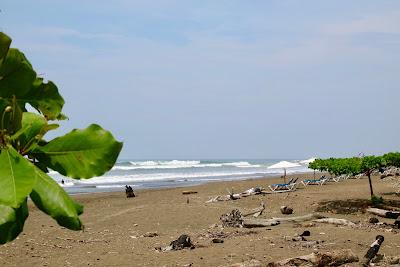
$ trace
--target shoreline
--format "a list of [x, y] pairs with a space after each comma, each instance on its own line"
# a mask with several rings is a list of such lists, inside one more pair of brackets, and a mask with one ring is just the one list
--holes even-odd
[[[81, 218], [85, 226], [85, 231], [70, 231], [59, 226], [49, 217], [30, 204], [30, 213], [23, 232], [16, 240], [0, 247], [0, 265], [5, 266], [189, 266], [229, 266], [234, 263], [255, 259], [264, 265], [273, 260], [285, 259], [289, 257], [309, 254], [314, 251], [327, 251], [347, 247], [362, 258], [377, 234], [385, 235], [385, 241], [380, 250], [380, 254], [396, 256], [400, 248], [400, 234], [377, 229], [339, 227], [327, 224], [319, 224], [312, 226], [285, 224], [269, 227], [249, 229], [243, 228], [219, 228], [220, 216], [236, 208], [243, 211], [248, 211], [259, 206], [261, 201], [265, 203], [266, 209], [260, 218], [282, 217], [279, 208], [284, 205], [294, 208], [294, 216], [300, 216], [314, 212], [320, 203], [326, 201], [341, 201], [363, 199], [369, 199], [368, 178], [350, 179], [336, 183], [332, 182], [322, 186], [300, 186], [297, 190], [290, 193], [259, 195], [252, 196], [233, 201], [206, 203], [211, 197], [227, 194], [226, 189], [232, 190], [236, 193], [242, 192], [252, 187], [261, 186], [265, 188], [270, 184], [283, 181], [278, 177], [259, 179], [216, 182], [182, 188], [165, 188], [136, 190], [137, 197], [126, 199], [124, 191], [73, 195], [72, 197], [85, 206], [85, 210]], [[197, 249], [166, 252], [159, 252], [154, 248], [166, 246], [182, 234], [189, 235]], [[297, 243], [285, 240], [285, 236], [292, 236], [309, 229], [311, 236], [306, 239], [320, 243], [314, 246], [302, 247]], [[367, 224], [370, 215], [360, 212], [352, 214], [338, 214], [322, 211], [321, 214]], [[389, 184], [373, 176], [374, 191], [380, 195], [393, 191]], [[223, 244], [212, 244], [211, 236], [222, 235], [226, 236]], [[301, 179], [312, 178], [313, 174], [287, 175], [288, 180], [294, 176]], [[182, 195], [182, 190], [193, 190], [199, 193], [190, 195]], [[384, 198], [400, 202], [399, 196], [385, 196]], [[390, 220], [379, 218], [380, 221], [389, 223]], [[148, 237], [147, 233], [157, 233], [152, 237]]]
[[[73, 192], [66, 189], [73, 187], [62, 187], [69, 195], [74, 195], [74, 196], [78, 195], [87, 194], [108, 193], [119, 192], [118, 190], [125, 190], [125, 185], [129, 185], [133, 186], [134, 191], [150, 190], [159, 189], [182, 188], [197, 186], [210, 183], [229, 182], [237, 182], [249, 180], [257, 180], [272, 179], [276, 179], [282, 176], [272, 174], [268, 175], [251, 177], [236, 178], [234, 177], [225, 179], [213, 180], [207, 179], [204, 181], [200, 179], [196, 181], [191, 181], [186, 184], [178, 185], [180, 184], [173, 184], [177, 182], [173, 180], [169, 181], [170, 180], [162, 181], [167, 183], [167, 185], [150, 187], [151, 186], [145, 187], [136, 187], [130, 183], [122, 184], [121, 183], [120, 188], [116, 187], [120, 185], [112, 185], [112, 187], [108, 187], [103, 185], [101, 188], [107, 188], [110, 190], [87, 192]], [[310, 171], [300, 172], [296, 172], [288, 174], [287, 175], [289, 178], [293, 176], [306, 175], [314, 173], [311, 169]], [[95, 185], [91, 185], [86, 188], [99, 188]], [[321, 176], [324, 173], [320, 173]], [[169, 182], [172, 185], [168, 185]], [[157, 181], [156, 180], [155, 185]]]

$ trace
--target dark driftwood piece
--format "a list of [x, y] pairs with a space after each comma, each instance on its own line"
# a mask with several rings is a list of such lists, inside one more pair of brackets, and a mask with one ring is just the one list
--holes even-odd
[[377, 237], [376, 235], [376, 240], [372, 243], [369, 249], [365, 255], [364, 258], [363, 266], [369, 266], [370, 261], [375, 257], [379, 250], [384, 240], [384, 238], [382, 235], [378, 235]]
[[396, 219], [400, 216], [400, 212], [396, 211], [391, 211], [382, 209], [374, 208], [367, 208], [366, 211], [375, 215], [387, 218]]
[[190, 238], [188, 235], [184, 234], [180, 236], [179, 237], [179, 238], [171, 242], [169, 246], [162, 248], [159, 247], [155, 249], [157, 249], [160, 250], [164, 252], [174, 250], [180, 250], [186, 248], [194, 249], [195, 247], [192, 243]]
[[280, 224], [280, 222], [275, 220], [267, 219], [244, 219], [242, 223], [242, 226], [246, 228], [247, 228], [266, 227], [278, 225]]
[[270, 263], [266, 266], [272, 267], [285, 266], [339, 266], [343, 264], [355, 262], [359, 261], [358, 257], [350, 250], [337, 250], [329, 252], [317, 252], [307, 255], [285, 259], [280, 261]]
[[192, 194], [196, 194], [199, 192], [195, 191], [182, 191], [183, 196], [184, 195]]

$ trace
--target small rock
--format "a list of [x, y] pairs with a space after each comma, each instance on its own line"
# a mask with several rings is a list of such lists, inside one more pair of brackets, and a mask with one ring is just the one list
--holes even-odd
[[293, 209], [289, 207], [285, 206], [281, 206], [280, 210], [282, 214], [291, 214], [293, 213]]
[[215, 238], [211, 240], [213, 241], [211, 242], [216, 243], [224, 243], [224, 240], [223, 239]]
[[372, 217], [369, 219], [369, 223], [371, 223], [375, 224], [379, 222], [379, 221], [376, 217]]
[[299, 236], [303, 236], [301, 237], [306, 236], [310, 236], [311, 235], [310, 231], [306, 230]]

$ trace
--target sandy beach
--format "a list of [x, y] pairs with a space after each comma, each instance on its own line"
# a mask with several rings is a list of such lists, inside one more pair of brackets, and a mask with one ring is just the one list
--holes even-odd
[[[31, 205], [30, 214], [22, 234], [13, 242], [0, 247], [0, 266], [228, 266], [253, 259], [260, 261], [263, 266], [272, 261], [300, 255], [305, 255], [315, 251], [326, 251], [348, 248], [362, 258], [377, 234], [384, 235], [385, 240], [379, 253], [389, 256], [398, 256], [400, 249], [400, 235], [397, 230], [369, 227], [368, 221], [372, 216], [359, 210], [351, 214], [336, 214], [327, 210], [321, 213], [321, 203], [325, 201], [343, 200], [343, 203], [350, 203], [350, 200], [369, 199], [368, 178], [359, 179], [351, 179], [338, 182], [330, 182], [322, 186], [299, 186], [297, 190], [291, 193], [256, 195], [233, 201], [206, 203], [211, 197], [226, 194], [226, 189], [241, 192], [252, 187], [261, 186], [265, 188], [270, 184], [283, 180], [274, 178], [229, 182], [217, 182], [186, 188], [137, 191], [137, 197], [127, 199], [122, 187], [120, 193], [102, 193], [73, 196], [85, 206], [85, 212], [81, 217], [85, 225], [85, 230], [76, 232], [65, 229], [57, 225], [53, 220]], [[266, 211], [258, 218], [266, 218], [288, 216], [280, 214], [280, 206], [285, 205], [294, 208], [294, 216], [304, 215], [319, 210], [321, 214], [329, 217], [344, 218], [359, 224], [360, 227], [337, 226], [317, 223], [313, 226], [293, 223], [261, 228], [220, 228], [220, 216], [236, 208], [242, 211], [247, 211], [259, 206], [262, 201], [266, 204]], [[167, 246], [173, 240], [178, 238], [182, 234], [188, 234], [197, 248], [177, 251], [161, 252], [154, 248]], [[374, 176], [373, 181], [375, 193], [393, 201], [392, 205], [400, 206], [400, 197], [389, 193], [394, 191], [392, 185]], [[306, 239], [320, 243], [307, 247], [293, 241], [287, 241], [284, 236], [293, 236], [307, 230], [312, 234]], [[211, 242], [212, 238], [217, 236], [223, 237], [224, 243], [216, 244]], [[182, 195], [183, 190], [195, 190], [198, 194]], [[379, 218], [380, 222], [394, 222], [389, 219]], [[313, 174], [295, 175], [302, 179]]]

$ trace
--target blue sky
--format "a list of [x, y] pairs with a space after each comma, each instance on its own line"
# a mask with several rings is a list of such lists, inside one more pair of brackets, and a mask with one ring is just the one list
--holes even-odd
[[351, 156], [359, 153], [376, 154], [399, 150], [400, 142], [399, 106], [400, 94], [400, 1], [310, 1], [279, 0], [273, 1], [69, 1], [3, 1], [0, 5], [0, 29], [13, 37], [13, 45], [24, 52], [39, 74], [57, 84], [66, 101], [65, 111], [71, 120], [62, 123], [62, 127], [58, 134], [95, 122], [112, 131], [117, 138], [124, 141], [123, 158], [151, 159], [156, 158], [306, 158], [312, 156]]

